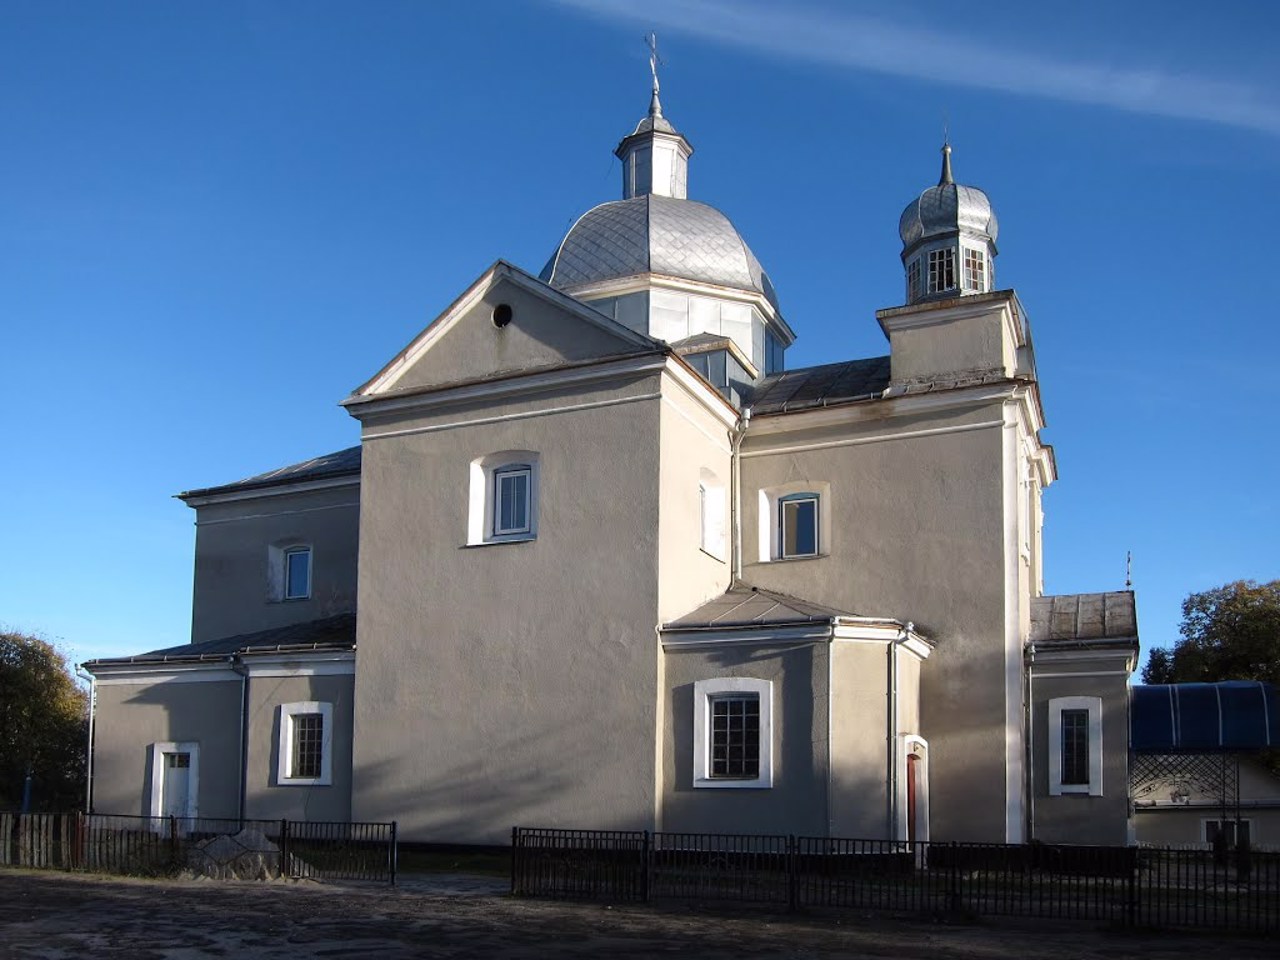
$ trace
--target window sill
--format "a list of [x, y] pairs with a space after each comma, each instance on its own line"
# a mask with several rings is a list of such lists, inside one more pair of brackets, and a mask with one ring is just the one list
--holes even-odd
[[765, 562], [774, 563], [787, 563], [814, 560], [826, 558], [830, 554], [822, 553], [817, 554], [794, 556], [781, 556], [772, 558]]
[[279, 779], [276, 785], [280, 787], [314, 787], [318, 786], [327, 787], [332, 785], [331, 780], [323, 778], [287, 778], [283, 779]]
[[742, 779], [696, 778], [693, 783], [694, 789], [772, 789], [772, 784], [760, 778], [752, 779]]
[[536, 541], [536, 535], [517, 535], [507, 537], [497, 538], [490, 540], [464, 544], [461, 548], [466, 549], [489, 547], [511, 544], [527, 543]]
[[1102, 797], [1101, 791], [1095, 791], [1088, 785], [1075, 785], [1067, 786], [1050, 787], [1050, 796], [1078, 797]]

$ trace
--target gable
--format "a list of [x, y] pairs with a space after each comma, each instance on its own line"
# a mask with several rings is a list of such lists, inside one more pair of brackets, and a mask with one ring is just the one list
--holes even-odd
[[408, 392], [547, 369], [662, 349], [662, 345], [621, 325], [501, 261], [474, 284], [375, 377], [356, 392], [362, 396]]

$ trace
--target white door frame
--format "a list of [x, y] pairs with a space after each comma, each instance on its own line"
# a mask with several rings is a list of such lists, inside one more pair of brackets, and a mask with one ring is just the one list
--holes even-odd
[[149, 815], [154, 818], [164, 817], [164, 783], [165, 755], [184, 753], [189, 755], [187, 808], [184, 816], [191, 818], [198, 816], [199, 762], [199, 743], [194, 741], [186, 742], [154, 742], [149, 747], [151, 770], [151, 785], [149, 807]]

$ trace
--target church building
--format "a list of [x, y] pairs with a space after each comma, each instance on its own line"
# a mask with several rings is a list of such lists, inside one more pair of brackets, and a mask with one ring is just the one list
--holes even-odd
[[1043, 596], [1042, 491], [1057, 478], [1053, 450], [1040, 440], [1043, 415], [1029, 320], [1015, 291], [996, 286], [997, 217], [985, 192], [956, 182], [946, 145], [939, 178], [907, 203], [899, 222], [904, 302], [875, 312], [888, 352], [788, 370], [785, 356], [797, 336], [767, 273], [725, 213], [689, 197], [692, 145], [664, 115], [655, 80], [649, 112], [618, 145], [623, 194], [580, 215], [537, 276], [500, 259], [342, 404], [360, 426], [359, 446], [247, 479], [180, 494], [197, 518], [192, 635], [185, 645], [85, 665], [94, 677], [93, 808], [99, 813], [398, 822], [404, 840], [503, 844], [514, 825], [958, 841], [1124, 843], [1130, 839], [1127, 682], [1139, 652], [1133, 593]]

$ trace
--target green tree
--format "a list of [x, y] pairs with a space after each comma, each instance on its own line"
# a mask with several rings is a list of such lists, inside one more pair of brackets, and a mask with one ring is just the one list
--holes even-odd
[[1154, 648], [1142, 675], [1144, 683], [1211, 682], [1223, 680], [1261, 680], [1280, 686], [1280, 580], [1262, 584], [1252, 581], [1238, 581], [1188, 596], [1182, 606], [1181, 638], [1173, 647]]
[[85, 692], [77, 685], [64, 656], [52, 644], [40, 638], [16, 632], [0, 631], [0, 808], [15, 808], [20, 804], [27, 775], [32, 777], [31, 810], [53, 811], [70, 809], [82, 804], [85, 778], [88, 701]]

